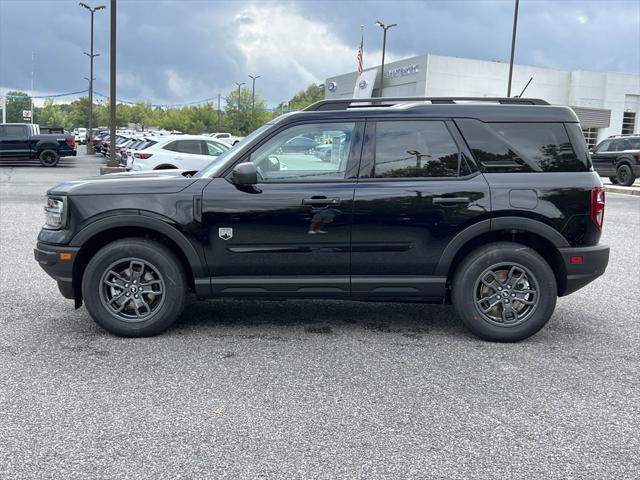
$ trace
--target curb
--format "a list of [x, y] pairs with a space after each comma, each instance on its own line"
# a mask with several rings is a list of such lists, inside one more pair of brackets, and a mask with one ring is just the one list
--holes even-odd
[[615, 186], [605, 185], [605, 192], [610, 193], [623, 194], [627, 195], [640, 196], [640, 188], [635, 186], [629, 187]]

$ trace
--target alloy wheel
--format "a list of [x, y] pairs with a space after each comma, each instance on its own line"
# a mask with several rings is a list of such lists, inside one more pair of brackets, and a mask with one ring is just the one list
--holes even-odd
[[525, 322], [533, 313], [537, 307], [540, 297], [540, 292], [537, 280], [530, 270], [521, 265], [513, 263], [499, 263], [488, 268], [479, 276], [474, 288], [474, 298], [476, 310], [482, 318], [492, 324], [504, 327], [511, 327]]
[[164, 279], [155, 266], [144, 260], [137, 258], [124, 258], [110, 265], [102, 276], [100, 284], [100, 298], [105, 309], [112, 315], [121, 320], [132, 322], [144, 321], [156, 312], [164, 302], [166, 289]]

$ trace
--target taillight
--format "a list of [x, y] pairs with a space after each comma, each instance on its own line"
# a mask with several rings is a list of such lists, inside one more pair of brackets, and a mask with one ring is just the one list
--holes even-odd
[[600, 231], [602, 229], [603, 223], [605, 204], [605, 192], [603, 188], [597, 187], [599, 188], [593, 188], [591, 192], [591, 218], [594, 223]]
[[137, 152], [135, 152], [134, 155], [135, 158], [143, 159], [147, 159], [151, 157], [152, 155], [151, 153]]
[[76, 144], [75, 139], [75, 137], [68, 137], [67, 139], [66, 137], [66, 142], [71, 148], [75, 148]]

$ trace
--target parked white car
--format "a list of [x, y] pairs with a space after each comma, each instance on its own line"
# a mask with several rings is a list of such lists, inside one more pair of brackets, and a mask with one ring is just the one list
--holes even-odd
[[200, 170], [216, 157], [231, 148], [228, 144], [211, 138], [207, 136], [181, 135], [166, 137], [156, 137], [154, 143], [141, 150], [133, 150], [127, 153], [127, 169], [137, 171], [167, 169]]
[[234, 136], [229, 133], [223, 132], [219, 132], [221, 133], [213, 133], [209, 134], [209, 136], [217, 140], [221, 140], [233, 146], [234, 145], [241, 141], [244, 137], [240, 137]]
[[75, 137], [77, 145], [78, 144], [85, 144], [87, 139], [87, 129], [85, 128], [77, 128], [73, 130], [73, 134]]

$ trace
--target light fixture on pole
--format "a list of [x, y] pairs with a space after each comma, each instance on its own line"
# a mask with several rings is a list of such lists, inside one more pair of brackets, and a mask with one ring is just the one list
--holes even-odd
[[239, 82], [241, 83], [235, 82], [234, 82], [238, 87], [238, 97], [237, 102], [238, 110], [240, 110], [241, 106], [240, 108], [241, 103], [240, 102], [241, 90], [241, 86], [246, 84], [244, 83], [246, 82]]
[[380, 21], [376, 21], [376, 25], [380, 26], [383, 30], [383, 45], [382, 52], [381, 71], [379, 97], [383, 97], [384, 66], [385, 59], [386, 43], [387, 31], [394, 27], [398, 25], [394, 23], [395, 24], [386, 25]]
[[253, 121], [255, 106], [255, 83], [257, 79], [261, 77], [261, 76], [257, 75], [259, 76], [248, 75], [252, 80], [252, 119]]
[[93, 109], [93, 82], [94, 78], [93, 73], [93, 66], [94, 58], [100, 54], [94, 54], [93, 48], [94, 42], [94, 16], [95, 12], [106, 8], [103, 4], [94, 8], [80, 1], [79, 6], [89, 10], [91, 15], [90, 18], [90, 53], [84, 52], [90, 59], [89, 90], [89, 114], [87, 134], [87, 153], [93, 153], [92, 131]]

